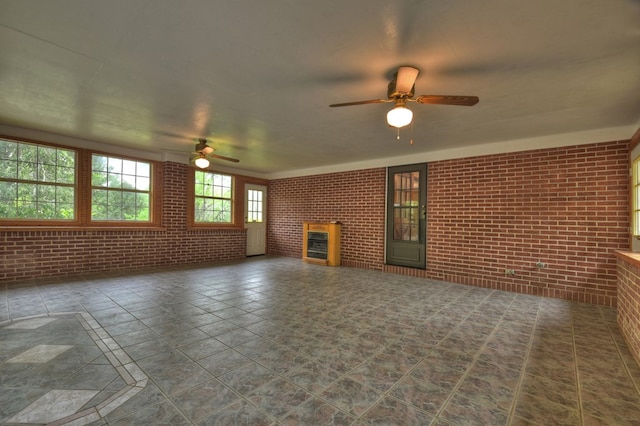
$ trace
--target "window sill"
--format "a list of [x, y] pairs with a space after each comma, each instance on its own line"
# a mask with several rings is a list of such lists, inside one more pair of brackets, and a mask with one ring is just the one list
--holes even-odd
[[231, 225], [187, 225], [187, 231], [244, 231], [247, 229], [243, 226]]
[[626, 262], [635, 266], [640, 267], [640, 253], [631, 252], [625, 251], [616, 251], [616, 256], [620, 259]]
[[27, 232], [40, 231], [52, 232], [59, 231], [92, 231], [99, 232], [120, 231], [143, 232], [149, 232], [166, 231], [167, 227], [155, 226], [86, 226], [61, 226], [35, 225], [33, 226], [0, 226], [0, 232], [22, 232], [29, 231]]

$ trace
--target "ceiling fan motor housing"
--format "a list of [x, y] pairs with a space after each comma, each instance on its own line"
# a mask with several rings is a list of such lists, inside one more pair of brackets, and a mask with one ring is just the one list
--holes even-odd
[[414, 96], [415, 90], [415, 83], [411, 88], [410, 92], [404, 92], [406, 93], [401, 92], [396, 89], [397, 83], [397, 73], [394, 74], [394, 79], [389, 82], [388, 86], [387, 95], [389, 99], [402, 98], [410, 98]]

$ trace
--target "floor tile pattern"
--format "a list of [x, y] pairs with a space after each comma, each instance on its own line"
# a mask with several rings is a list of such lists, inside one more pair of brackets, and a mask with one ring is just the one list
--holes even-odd
[[[146, 387], [148, 377], [95, 320], [88, 312], [41, 315], [34, 317], [10, 320], [0, 323], [0, 348], [7, 347], [7, 354], [19, 353], [0, 364], [0, 385], [10, 398], [18, 399], [17, 408], [29, 404], [8, 420], [6, 424], [87, 424], [101, 419]], [[35, 344], [43, 342], [55, 342], [64, 341], [69, 344]], [[30, 404], [31, 397], [46, 392]], [[0, 401], [11, 407], [11, 402], [0, 397]], [[0, 350], [0, 359], [4, 359], [5, 352]], [[29, 365], [38, 366], [32, 369]]]
[[322, 267], [290, 258], [260, 257], [237, 263], [188, 268], [183, 267], [6, 284], [0, 284], [0, 423], [4, 424], [189, 425], [394, 425], [637, 425], [640, 421], [640, 368], [631, 355], [617, 327], [615, 309], [345, 267]]

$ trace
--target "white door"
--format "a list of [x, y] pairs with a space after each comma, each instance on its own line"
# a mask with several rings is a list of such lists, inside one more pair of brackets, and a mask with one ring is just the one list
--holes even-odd
[[247, 256], [262, 255], [266, 253], [266, 198], [267, 190], [266, 186], [247, 184], [245, 186], [245, 226], [247, 230]]

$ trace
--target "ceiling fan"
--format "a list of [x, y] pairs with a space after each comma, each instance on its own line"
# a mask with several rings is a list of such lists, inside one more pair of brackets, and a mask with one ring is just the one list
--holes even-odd
[[406, 107], [406, 102], [416, 102], [422, 104], [433, 104], [467, 106], [473, 106], [479, 102], [479, 98], [475, 96], [443, 95], [420, 95], [414, 99], [415, 87], [415, 83], [419, 70], [410, 66], [400, 66], [395, 74], [393, 79], [388, 85], [387, 95], [389, 99], [378, 99], [350, 102], [345, 103], [331, 104], [330, 107], [338, 107], [368, 104], [387, 103], [395, 103], [394, 108], [389, 111], [387, 115], [387, 121], [390, 126], [399, 128], [407, 125], [411, 123], [413, 116], [412, 111]]
[[195, 147], [195, 151], [193, 154], [196, 156], [194, 160], [194, 164], [199, 168], [203, 169], [207, 168], [211, 164], [207, 157], [225, 160], [237, 163], [239, 160], [237, 159], [220, 155], [214, 153], [215, 150], [207, 144], [207, 140], [203, 138], [196, 139], [198, 142]]

